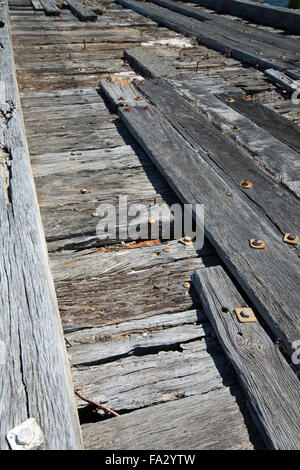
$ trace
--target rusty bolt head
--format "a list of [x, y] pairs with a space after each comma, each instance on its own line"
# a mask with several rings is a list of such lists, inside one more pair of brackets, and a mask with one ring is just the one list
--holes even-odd
[[134, 99], [137, 101], [140, 101], [144, 99], [140, 96], [138, 96]]
[[242, 309], [244, 310], [241, 310], [240, 315], [244, 318], [249, 318], [250, 316], [250, 311], [246, 309]]
[[227, 103], [231, 103], [235, 102], [235, 99], [231, 98], [229, 98], [225, 100]]
[[264, 249], [266, 246], [265, 241], [262, 239], [256, 238], [252, 238], [248, 241], [250, 241], [250, 246], [253, 248], [260, 249]]
[[297, 245], [299, 242], [299, 236], [295, 234], [291, 233], [286, 233], [283, 238], [283, 241], [290, 244]]
[[152, 108], [148, 105], [147, 105], [143, 107], [143, 110], [149, 110]]
[[251, 189], [253, 187], [253, 183], [247, 180], [242, 180], [239, 185], [241, 187], [245, 189]]
[[245, 96], [243, 98], [244, 101], [251, 101], [252, 99], [253, 98], [249, 95]]
[[130, 107], [126, 108], [124, 108], [123, 111], [125, 112], [129, 112], [133, 109]]

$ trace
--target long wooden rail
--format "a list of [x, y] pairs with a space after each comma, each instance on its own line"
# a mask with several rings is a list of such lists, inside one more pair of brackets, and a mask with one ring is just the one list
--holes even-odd
[[[69, 365], [66, 353], [54, 287], [48, 264], [48, 259], [44, 236], [30, 164], [14, 67], [14, 60], [11, 44], [8, 6], [6, 0], [0, 6], [0, 86], [0, 163], [1, 175], [0, 198], [1, 235], [0, 262], [0, 303], [1, 309], [0, 336], [2, 356], [0, 366], [0, 449], [9, 449], [8, 438], [11, 430], [29, 418], [35, 419], [44, 436], [40, 449], [78, 449], [82, 447], [78, 417], [76, 411]], [[26, 444], [30, 448], [31, 440]]]

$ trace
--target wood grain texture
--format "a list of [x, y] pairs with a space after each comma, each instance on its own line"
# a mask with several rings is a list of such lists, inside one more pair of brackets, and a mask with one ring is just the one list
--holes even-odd
[[[297, 152], [262, 128], [257, 125], [248, 118], [239, 112], [233, 109], [216, 96], [206, 93], [198, 95], [202, 87], [197, 81], [176, 80], [172, 80], [172, 84], [185, 96], [195, 102], [199, 110], [205, 114], [211, 122], [225, 134], [229, 136], [252, 156], [262, 167], [268, 171], [282, 184], [290, 191], [299, 198], [300, 196], [299, 171], [299, 155]], [[234, 130], [237, 126], [238, 131]]]
[[186, 398], [136, 411], [106, 421], [81, 425], [85, 449], [153, 450], [190, 450], [197, 449], [201, 450], [234, 449], [253, 449], [253, 445], [249, 438], [248, 430], [236, 400], [236, 389], [221, 388], [206, 394]]
[[293, 67], [293, 62], [294, 58], [290, 58], [286, 62], [283, 56], [285, 51], [281, 49], [263, 42], [258, 42], [258, 44], [252, 43], [247, 40], [243, 43], [240, 36], [234, 38], [234, 34], [231, 30], [224, 33], [219, 29], [205, 23], [161, 7], [152, 3], [142, 4], [134, 0], [117, 0], [118, 3], [152, 19], [162, 25], [196, 39], [200, 43], [236, 59], [254, 66], [258, 65], [264, 68], [272, 68], [282, 70]]
[[296, 90], [300, 82], [300, 78], [299, 76], [298, 82], [285, 74], [276, 70], [270, 69], [268, 69], [264, 72], [266, 76], [267, 76], [274, 82], [280, 85], [285, 89], [292, 93]]
[[259, 24], [263, 24], [289, 31], [293, 33], [299, 34], [300, 30], [300, 15], [298, 11], [288, 9], [266, 4], [263, 5], [253, 1], [235, 0], [219, 0], [212, 2], [209, 0], [195, 0], [195, 3], [200, 5], [223, 13], [227, 13], [232, 15], [241, 17]]
[[203, 303], [204, 309], [226, 353], [234, 366], [241, 384], [251, 405], [256, 421], [261, 428], [270, 448], [280, 450], [299, 450], [300, 442], [298, 430], [300, 422], [299, 410], [300, 402], [300, 387], [299, 380], [269, 337], [258, 321], [254, 323], [240, 323], [233, 309], [240, 307], [247, 307], [247, 304], [221, 266], [198, 270], [192, 278]]
[[228, 18], [224, 15], [213, 13], [194, 5], [172, 0], [151, 0], [155, 3], [161, 6], [206, 23], [208, 22], [212, 30], [225, 33], [230, 34], [235, 38], [239, 38], [241, 42], [263, 42], [267, 45], [272, 45], [280, 48], [284, 50], [288, 53], [292, 51], [299, 52], [300, 48], [298, 42], [288, 37], [263, 29], [257, 27], [237, 20], [233, 18]]
[[[234, 109], [248, 118], [258, 126], [264, 129], [279, 140], [284, 143], [298, 154], [298, 159], [293, 164], [289, 161], [289, 172], [293, 175], [295, 180], [300, 180], [300, 130], [299, 126], [293, 123], [272, 110], [263, 105], [256, 100], [245, 101], [241, 96], [232, 95], [234, 101], [227, 104]], [[222, 94], [217, 96], [223, 100], [229, 99], [227, 94]]]
[[65, 0], [70, 9], [80, 20], [85, 21], [93, 21], [97, 19], [97, 14], [96, 14], [87, 6], [83, 4], [78, 0]]
[[124, 51], [124, 57], [128, 62], [131, 66], [144, 76], [153, 78], [161, 76], [162, 74], [171, 77], [178, 74], [177, 69], [168, 61], [162, 58], [160, 58], [155, 54], [143, 47], [136, 47]]
[[45, 242], [30, 165], [14, 68], [14, 61], [11, 46], [7, 1], [0, 6], [4, 25], [0, 30], [0, 42], [3, 47], [0, 51], [1, 82], [5, 84], [1, 91], [0, 112], [1, 129], [0, 138], [1, 174], [2, 180], [0, 198], [1, 228], [1, 261], [0, 266], [1, 288], [0, 298], [2, 319], [0, 329], [0, 338], [5, 348], [5, 361], [1, 365], [0, 393], [1, 397], [0, 416], [0, 449], [8, 449], [8, 444], [5, 437], [8, 431], [29, 417], [35, 418], [44, 431], [45, 439], [41, 449], [80, 449], [82, 445], [69, 366], [64, 343], [52, 278], [49, 269]]
[[43, 7], [46, 14], [51, 15], [58, 15], [60, 14], [60, 10], [57, 6], [54, 0], [40, 0], [41, 4]]
[[[284, 342], [289, 352], [293, 352], [292, 343], [300, 337], [300, 326], [298, 316], [297, 286], [300, 280], [300, 274], [297, 259], [289, 246], [282, 243], [282, 235], [263, 213], [255, 208], [246, 196], [237, 191], [233, 183], [218, 169], [208, 165], [202, 156], [203, 152], [193, 149], [190, 145], [174, 128], [171, 123], [153, 108], [149, 110], [133, 106], [131, 112], [125, 112], [119, 107], [119, 114], [125, 124], [167, 180], [183, 203], [202, 203], [205, 207], [205, 234], [215, 247], [218, 253], [251, 299], [276, 336]], [[249, 240], [252, 236], [266, 239], [267, 250], [255, 250], [250, 247]], [[105, 94], [106, 83], [102, 82], [101, 87]], [[274, 273], [275, 264], [279, 269]], [[231, 196], [225, 195], [229, 192]]]
[[[283, 235], [290, 230], [296, 233], [300, 232], [300, 222], [298, 214], [299, 208], [298, 200], [270, 176], [269, 172], [265, 171], [237, 145], [226, 137], [205, 117], [199, 113], [175, 91], [173, 87], [160, 80], [160, 83], [148, 81], [136, 87], [145, 95], [164, 113], [177, 129], [195, 147], [200, 146], [204, 151], [203, 156], [209, 164], [212, 160], [233, 181], [240, 190], [240, 182], [245, 179], [251, 181], [255, 187], [251, 190], [243, 190], [244, 194], [267, 214], [270, 219], [281, 231]], [[271, 116], [285, 121], [286, 132], [290, 123], [273, 111], [270, 111]], [[291, 177], [297, 178], [297, 161], [293, 167], [289, 168]], [[246, 102], [238, 96], [231, 94], [224, 97], [234, 96], [237, 103]], [[291, 125], [291, 129], [296, 131], [295, 126]], [[257, 103], [258, 107], [263, 107]]]

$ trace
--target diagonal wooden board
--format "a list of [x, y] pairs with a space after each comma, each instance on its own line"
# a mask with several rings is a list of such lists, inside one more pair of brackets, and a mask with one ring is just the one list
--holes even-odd
[[182, 14], [208, 23], [214, 27], [217, 27], [219, 32], [224, 31], [230, 32], [235, 38], [240, 32], [240, 38], [242, 42], [247, 41], [261, 41], [266, 44], [273, 45], [286, 50], [288, 52], [300, 52], [300, 44], [295, 39], [266, 30], [240, 21], [227, 18], [225, 15], [219, 15], [200, 8], [196, 5], [189, 4], [178, 1], [168, 0], [152, 0], [152, 2], [161, 6]]
[[[235, 185], [225, 174], [208, 164], [203, 157], [203, 151], [195, 150], [177, 131], [174, 127], [162, 114], [152, 107], [148, 109], [142, 106], [131, 106], [128, 111], [119, 107], [119, 113], [123, 122], [154, 163], [183, 203], [196, 204], [205, 204], [205, 233], [221, 257], [266, 321], [275, 335], [283, 341], [289, 353], [293, 353], [292, 343], [300, 338], [300, 325], [298, 313], [300, 273], [298, 260], [291, 247], [283, 243], [281, 234], [269, 220], [264, 213], [253, 206], [245, 195], [238, 191]], [[120, 89], [117, 85], [101, 81], [101, 91], [109, 97], [112, 86], [115, 85], [115, 95], [123, 95], [126, 88]], [[250, 247], [249, 240], [252, 236], [265, 239], [267, 246], [266, 250], [257, 250]]]
[[54, 0], [40, 0], [40, 2], [46, 14], [51, 15], [60, 15], [61, 11], [56, 4]]
[[[212, 88], [212, 93], [207, 92], [207, 88], [203, 87], [201, 80], [188, 80], [184, 79], [176, 80], [171, 79], [170, 82], [177, 90], [189, 100], [195, 103], [198, 109], [207, 116], [210, 121], [225, 134], [235, 141], [238, 145], [246, 150], [260, 165], [274, 176], [276, 180], [289, 189], [295, 195], [300, 198], [300, 173], [299, 154], [289, 146], [272, 135], [264, 129], [253, 122], [246, 116], [230, 107], [228, 103], [224, 103], [219, 97], [220, 91], [216, 92]], [[237, 125], [238, 131], [234, 129]], [[289, 123], [287, 120], [287, 127]]]
[[135, 0], [117, 0], [118, 3], [154, 20], [158, 23], [178, 32], [194, 38], [200, 43], [236, 59], [246, 63], [264, 68], [272, 68], [282, 70], [295, 66], [295, 59], [291, 56], [287, 61], [283, 56], [286, 51], [268, 44], [261, 42], [257, 44], [252, 44], [248, 41], [241, 43], [240, 38], [235, 38], [233, 32], [222, 33], [215, 27], [186, 16], [161, 7], [152, 3], [142, 3]]
[[[256, 204], [258, 208], [262, 208], [276, 227], [280, 228], [282, 234], [292, 231], [300, 234], [299, 201], [258, 165], [253, 162], [246, 153], [218, 129], [187, 102], [166, 82], [161, 79], [157, 81], [146, 80], [143, 85], [137, 84], [137, 88], [157, 106], [180, 133], [196, 148], [202, 149], [206, 152], [203, 156], [209, 164], [213, 161], [237, 186], [241, 190], [239, 185], [242, 180], [250, 180], [254, 186], [250, 189], [242, 189], [247, 197]], [[297, 172], [294, 168], [295, 177]]]
[[45, 438], [40, 449], [82, 449], [79, 422], [76, 409], [70, 369], [65, 347], [53, 282], [50, 271], [47, 252], [30, 163], [14, 66], [14, 60], [11, 43], [7, 1], [0, 6], [0, 11], [4, 26], [0, 28], [0, 77], [1, 81], [0, 98], [0, 214], [1, 220], [0, 279], [0, 309], [1, 313], [0, 332], [0, 446], [2, 450], [10, 448], [5, 436], [13, 428], [29, 418], [34, 418], [42, 429]]
[[201, 299], [204, 310], [210, 321], [225, 352], [234, 366], [239, 380], [251, 405], [250, 410], [264, 437], [268, 446], [273, 449], [282, 450], [298, 450], [300, 446], [299, 426], [300, 422], [300, 387], [299, 380], [269, 337], [258, 321], [253, 323], [240, 323], [235, 313], [235, 308], [249, 306], [221, 266], [217, 266], [198, 270], [193, 276], [193, 281]]
[[255, 1], [233, 0], [218, 0], [213, 2], [210, 0], [194, 0], [197, 4], [223, 13], [227, 13], [234, 16], [238, 16], [254, 22], [271, 26], [275, 28], [285, 29], [288, 31], [299, 34], [300, 30], [300, 13], [295, 10], [291, 10], [287, 8], [283, 8], [263, 3], [261, 4]]
[[85, 21], [93, 21], [97, 19], [97, 14], [94, 13], [91, 9], [91, 8], [83, 4], [78, 0], [65, 0], [70, 9], [80, 20]]

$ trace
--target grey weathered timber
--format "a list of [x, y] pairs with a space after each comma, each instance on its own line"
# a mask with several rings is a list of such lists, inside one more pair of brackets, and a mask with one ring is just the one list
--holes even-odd
[[217, 26], [217, 31], [226, 31], [236, 37], [238, 37], [237, 33], [241, 34], [240, 39], [242, 42], [246, 41], [259, 41], [279, 47], [286, 50], [286, 54], [292, 51], [300, 52], [300, 46], [298, 42], [291, 38], [272, 32], [267, 31], [254, 26], [239, 21], [235, 21], [224, 16], [209, 12], [207, 10], [201, 9], [197, 6], [177, 1], [169, 0], [153, 0], [153, 2], [161, 6], [201, 21], [208, 22], [213, 28]]
[[[216, 340], [208, 337], [199, 340], [175, 345], [173, 343], [169, 346], [175, 350], [163, 350], [142, 356], [133, 355], [100, 365], [94, 366], [80, 366], [73, 369], [73, 379], [76, 387], [84, 397], [91, 397], [95, 401], [103, 403], [115, 411], [128, 410], [133, 410], [190, 396], [197, 396], [222, 386], [227, 386], [236, 382], [234, 370]], [[78, 408], [83, 408], [87, 404], [78, 397], [77, 402]], [[72, 354], [72, 348], [69, 348], [69, 353]], [[144, 334], [151, 334], [146, 330]]]
[[97, 19], [97, 14], [92, 11], [89, 7], [83, 4], [78, 0], [65, 0], [70, 9], [80, 20], [85, 21], [93, 21]]
[[280, 85], [285, 89], [292, 93], [299, 88], [300, 84], [300, 76], [298, 81], [295, 80], [289, 77], [285, 74], [277, 70], [269, 69], [268, 69], [264, 72], [266, 76], [267, 76], [274, 82]]
[[271, 26], [275, 28], [283, 29], [293, 33], [300, 34], [300, 12], [267, 4], [262, 4], [247, 0], [248, 1], [240, 0], [218, 0], [214, 1], [208, 0], [193, 0], [200, 5], [219, 12], [231, 14], [231, 15], [241, 17], [254, 22]]
[[42, 11], [44, 8], [41, 3], [40, 0], [31, 0], [31, 3], [33, 7], [36, 11]]
[[[290, 231], [300, 233], [299, 206], [299, 201], [276, 181], [270, 176], [269, 172], [265, 171], [239, 147], [225, 136], [205, 117], [200, 114], [175, 91], [172, 87], [160, 79], [160, 83], [147, 80], [143, 85], [137, 85], [138, 89], [145, 95], [164, 113], [177, 129], [194, 147], [198, 145], [209, 154], [203, 153], [203, 157], [209, 164], [212, 160], [220, 167], [229, 178], [234, 181], [240, 190], [240, 183], [243, 179], [250, 180], [254, 185], [253, 190], [243, 189], [245, 195], [264, 211], [283, 234]], [[293, 123], [291, 123], [274, 112], [270, 112], [271, 116], [275, 115], [275, 123], [279, 119], [283, 119], [288, 131], [289, 125], [293, 131]], [[297, 175], [297, 168], [292, 167], [290, 171]], [[238, 96], [237, 102], [246, 103]], [[258, 107], [262, 105], [257, 103]]]
[[[101, 253], [97, 249], [74, 251], [66, 254], [58, 253], [51, 253], [51, 266], [55, 281], [56, 289], [65, 331], [72, 329], [76, 326], [91, 326], [106, 325], [131, 319], [146, 318], [150, 316], [167, 313], [172, 313], [200, 307], [200, 302], [193, 285], [185, 286], [194, 271], [204, 266], [213, 265], [218, 262], [215, 255], [208, 250], [204, 250], [198, 254], [193, 246], [186, 246], [176, 241], [147, 247], [130, 248], [132, 245]], [[105, 273], [101, 272], [102, 262]], [[72, 240], [67, 240], [71, 246]], [[63, 260], [59, 261], [62, 254]]]
[[[68, 336], [68, 341], [72, 340], [72, 336], [75, 336], [75, 343], [72, 347], [71, 355], [72, 365], [76, 366], [85, 365], [95, 365], [110, 362], [121, 357], [126, 357], [133, 354], [137, 355], [158, 349], [163, 350], [164, 348], [171, 349], [173, 345], [180, 344], [185, 342], [199, 340], [211, 334], [211, 326], [207, 323], [202, 325], [192, 324], [180, 325], [175, 327], [151, 332], [151, 334], [144, 335], [140, 332], [132, 333], [129, 336], [116, 333], [114, 328], [112, 333], [105, 333], [100, 330], [95, 332], [94, 329], [86, 329], [81, 332], [70, 333]], [[76, 344], [76, 338], [79, 335], [80, 344]]]
[[85, 449], [126, 450], [177, 450], [233, 449], [253, 449], [253, 447], [244, 418], [237, 403], [238, 392], [233, 386], [231, 389], [223, 388], [198, 396], [193, 396], [143, 409], [108, 420], [82, 425], [82, 430]]
[[[261, 210], [254, 206], [245, 195], [240, 193], [220, 169], [211, 167], [202, 156], [203, 152], [196, 150], [174, 129], [173, 125], [153, 108], [145, 110], [141, 107], [133, 107], [129, 113], [119, 108], [121, 119], [161, 172], [183, 203], [200, 203], [205, 205], [205, 233], [221, 257], [248, 295], [275, 334], [284, 342], [289, 353], [293, 352], [292, 343], [300, 337], [300, 327], [298, 315], [298, 287], [300, 280], [300, 274], [297, 259], [289, 246], [283, 243], [282, 235]], [[250, 247], [249, 241], [252, 237], [265, 239], [267, 247], [265, 250], [256, 250]], [[101, 90], [106, 93], [106, 82], [101, 82]], [[274, 266], [278, 267], [274, 273]]]
[[[300, 180], [300, 130], [299, 126], [288, 120], [271, 109], [268, 108], [256, 100], [253, 99], [248, 101], [244, 100], [241, 96], [234, 95], [230, 95], [234, 100], [226, 103], [231, 107], [248, 118], [258, 126], [262, 128], [295, 151], [298, 155], [297, 161], [295, 161], [293, 165], [289, 162], [290, 167], [289, 171], [294, 174], [294, 177]], [[224, 101], [229, 98], [228, 94], [221, 94], [217, 96]]]
[[168, 61], [164, 59], [159, 57], [155, 54], [143, 47], [136, 47], [124, 51], [124, 57], [132, 67], [145, 76], [152, 78], [162, 76], [162, 75], [170, 77], [178, 75], [177, 69]]
[[56, 4], [54, 0], [40, 0], [42, 6], [46, 14], [51, 15], [58, 15], [60, 14], [60, 10]]
[[[172, 80], [172, 84], [185, 96], [195, 102], [200, 111], [204, 113], [215, 126], [221, 129], [243, 148], [247, 150], [254, 159], [258, 161], [260, 165], [267, 170], [280, 182], [298, 197], [300, 196], [299, 172], [299, 154], [291, 148], [254, 123], [242, 114], [233, 109], [216, 96], [206, 93], [202, 94], [202, 89], [201, 82], [185, 80]], [[235, 128], [239, 129], [237, 132]]]
[[242, 43], [240, 36], [238, 39], [234, 38], [232, 32], [222, 33], [216, 28], [194, 19], [166, 9], [151, 3], [142, 4], [134, 0], [117, 0], [118, 3], [154, 20], [158, 23], [183, 34], [195, 38], [198, 42], [243, 62], [264, 68], [274, 68], [280, 70], [284, 70], [293, 65], [282, 57], [285, 51], [273, 46], [261, 42], [258, 44], [252, 44], [247, 41]]
[[0, 73], [2, 86], [0, 100], [0, 148], [2, 181], [0, 199], [1, 227], [1, 261], [0, 265], [1, 291], [0, 295], [1, 313], [0, 340], [4, 356], [1, 357], [0, 406], [0, 449], [8, 449], [8, 444], [5, 437], [8, 431], [30, 417], [35, 418], [43, 430], [45, 437], [41, 449], [80, 449], [82, 446], [78, 419], [76, 411], [72, 384], [52, 278], [50, 273], [44, 235], [38, 207], [26, 141], [21, 108], [15, 74], [13, 54], [11, 44], [7, 2], [0, 5], [4, 25], [0, 30]]
[[237, 319], [234, 309], [240, 307], [247, 307], [248, 305], [221, 266], [198, 270], [193, 277], [193, 281], [203, 303], [204, 309], [209, 318], [221, 344], [235, 368], [239, 380], [251, 405], [255, 420], [261, 428], [267, 444], [270, 448], [280, 450], [297, 450], [300, 446], [299, 428], [300, 422], [300, 387], [299, 380], [269, 337], [258, 321], [254, 323], [242, 323]]

